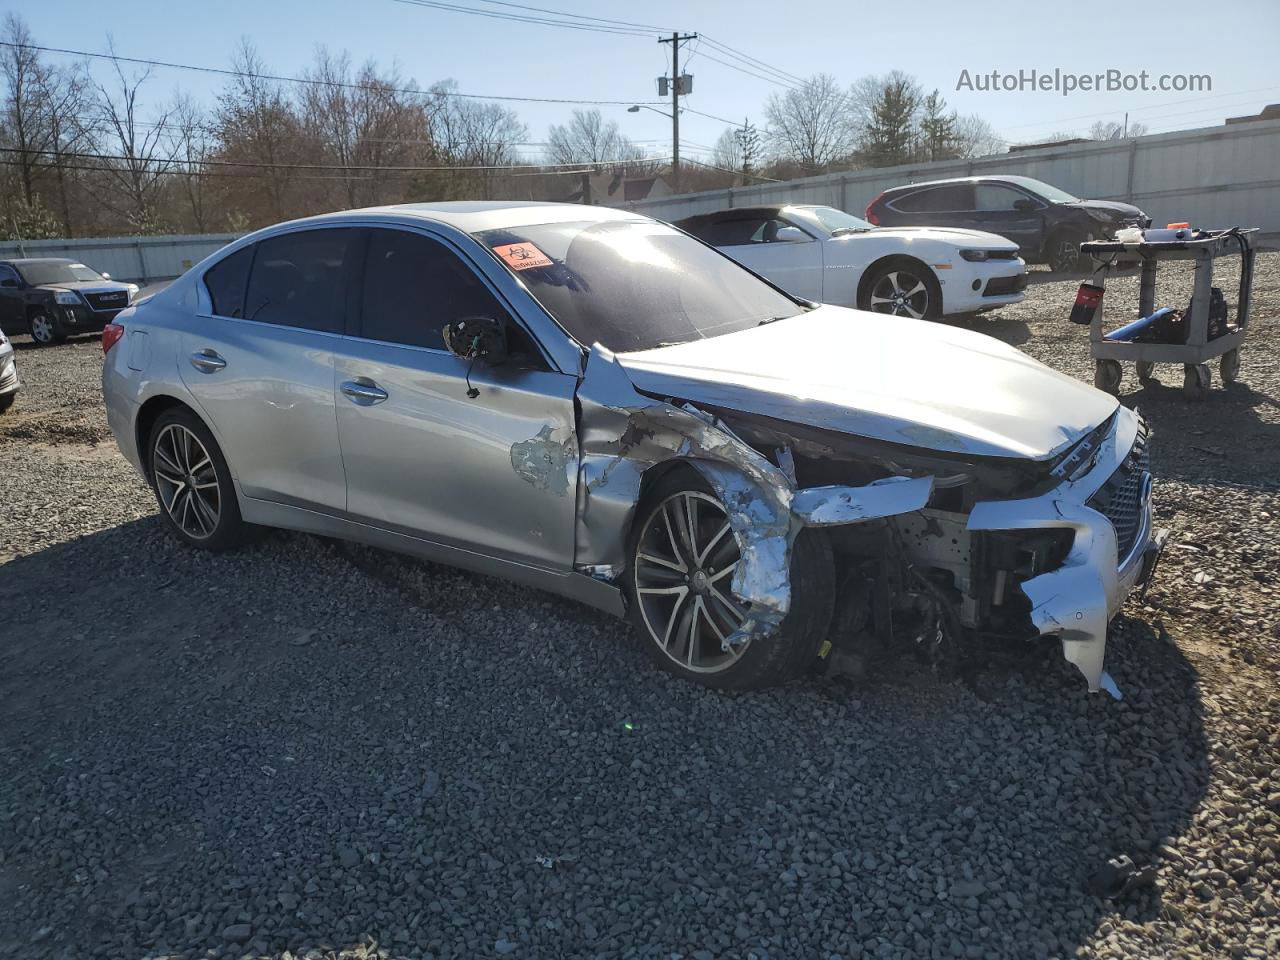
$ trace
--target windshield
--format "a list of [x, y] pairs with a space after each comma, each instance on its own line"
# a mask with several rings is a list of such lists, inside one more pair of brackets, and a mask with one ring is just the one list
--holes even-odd
[[873, 225], [867, 221], [832, 207], [820, 206], [805, 209], [805, 211], [814, 217], [833, 234], [837, 231], [860, 231], [873, 229]]
[[708, 338], [749, 328], [765, 321], [802, 313], [802, 306], [714, 250], [668, 226], [650, 220], [555, 223], [490, 230], [474, 236], [526, 285], [547, 311], [578, 341], [586, 346], [598, 342], [615, 353], [633, 351]]
[[21, 264], [14, 264], [28, 285], [52, 284], [81, 281], [98, 281], [104, 279], [100, 274], [81, 263], [69, 261], [46, 261]]
[[1008, 180], [1029, 190], [1054, 203], [1068, 203], [1079, 202], [1079, 198], [1051, 185], [1030, 177], [1009, 177]]

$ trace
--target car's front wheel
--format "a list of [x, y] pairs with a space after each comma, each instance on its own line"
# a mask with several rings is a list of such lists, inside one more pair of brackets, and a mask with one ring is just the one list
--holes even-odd
[[1084, 234], [1073, 230], [1061, 230], [1052, 235], [1047, 245], [1045, 260], [1053, 273], [1074, 273], [1088, 270], [1088, 258], [1080, 252], [1080, 245], [1090, 238]]
[[781, 683], [798, 676], [816, 656], [830, 624], [834, 576], [829, 542], [820, 530], [803, 530], [793, 546], [791, 561], [791, 607], [781, 625], [771, 633], [730, 645], [724, 642], [747, 622], [750, 607], [732, 593], [732, 580], [742, 555], [724, 508], [708, 484], [696, 472], [681, 469], [663, 478], [642, 505], [630, 539], [628, 586], [632, 619], [658, 665], [678, 676], [720, 689], [753, 689]]
[[59, 323], [47, 313], [38, 312], [31, 315], [29, 319], [29, 327], [32, 340], [36, 343], [43, 346], [62, 342], [66, 340], [66, 334]]
[[942, 314], [942, 299], [940, 286], [927, 267], [911, 261], [892, 261], [875, 269], [864, 285], [858, 305], [860, 309], [917, 319], [937, 320]]
[[230, 472], [222, 453], [208, 428], [190, 411], [184, 408], [173, 408], [161, 414], [152, 428], [149, 445], [150, 478], [166, 524], [174, 535], [187, 545], [213, 551], [229, 550], [244, 540], [248, 528], [241, 517]]

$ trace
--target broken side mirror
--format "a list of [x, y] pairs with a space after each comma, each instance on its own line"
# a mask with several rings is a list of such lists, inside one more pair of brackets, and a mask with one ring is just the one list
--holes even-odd
[[479, 359], [491, 365], [500, 365], [509, 357], [505, 325], [501, 321], [487, 317], [470, 317], [447, 323], [442, 330], [443, 341], [447, 349], [455, 356], [473, 363]]

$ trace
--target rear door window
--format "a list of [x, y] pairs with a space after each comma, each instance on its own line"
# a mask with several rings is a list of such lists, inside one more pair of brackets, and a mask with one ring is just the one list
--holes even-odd
[[1014, 210], [1014, 203], [1020, 199], [1026, 199], [1025, 195], [1011, 188], [995, 184], [979, 184], [974, 187], [975, 195], [975, 209], [981, 211], [1005, 212]]
[[896, 209], [905, 212], [938, 212], [967, 211], [973, 209], [973, 189], [971, 184], [953, 184], [922, 190], [891, 201], [890, 205]]
[[255, 246], [250, 245], [231, 254], [209, 268], [204, 275], [204, 282], [211, 299], [213, 313], [220, 316], [238, 318], [243, 316], [246, 288]]
[[508, 313], [470, 265], [438, 241], [416, 233], [387, 229], [372, 229], [366, 256], [361, 304], [361, 336], [371, 339], [444, 351], [442, 329], [445, 324], [470, 317], [487, 317], [507, 323], [509, 331], [515, 327]]
[[249, 281], [243, 316], [251, 320], [330, 333], [343, 332], [349, 273], [358, 248], [359, 232], [348, 227], [302, 231], [269, 238], [258, 243]]

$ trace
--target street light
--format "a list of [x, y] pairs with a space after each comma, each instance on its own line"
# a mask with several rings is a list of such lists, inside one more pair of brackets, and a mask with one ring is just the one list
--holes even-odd
[[650, 106], [644, 105], [633, 105], [627, 109], [627, 112], [632, 113], [637, 113], [642, 109], [647, 109], [659, 114], [669, 119], [672, 119], [672, 115], [666, 112]]
[[679, 143], [678, 112], [682, 112], [677, 106], [675, 115], [650, 106], [637, 104], [627, 108], [628, 113], [637, 113], [642, 109], [646, 109], [663, 116], [672, 121], [673, 130], [672, 141], [672, 168], [671, 185], [673, 190], [678, 192], [679, 182]]

